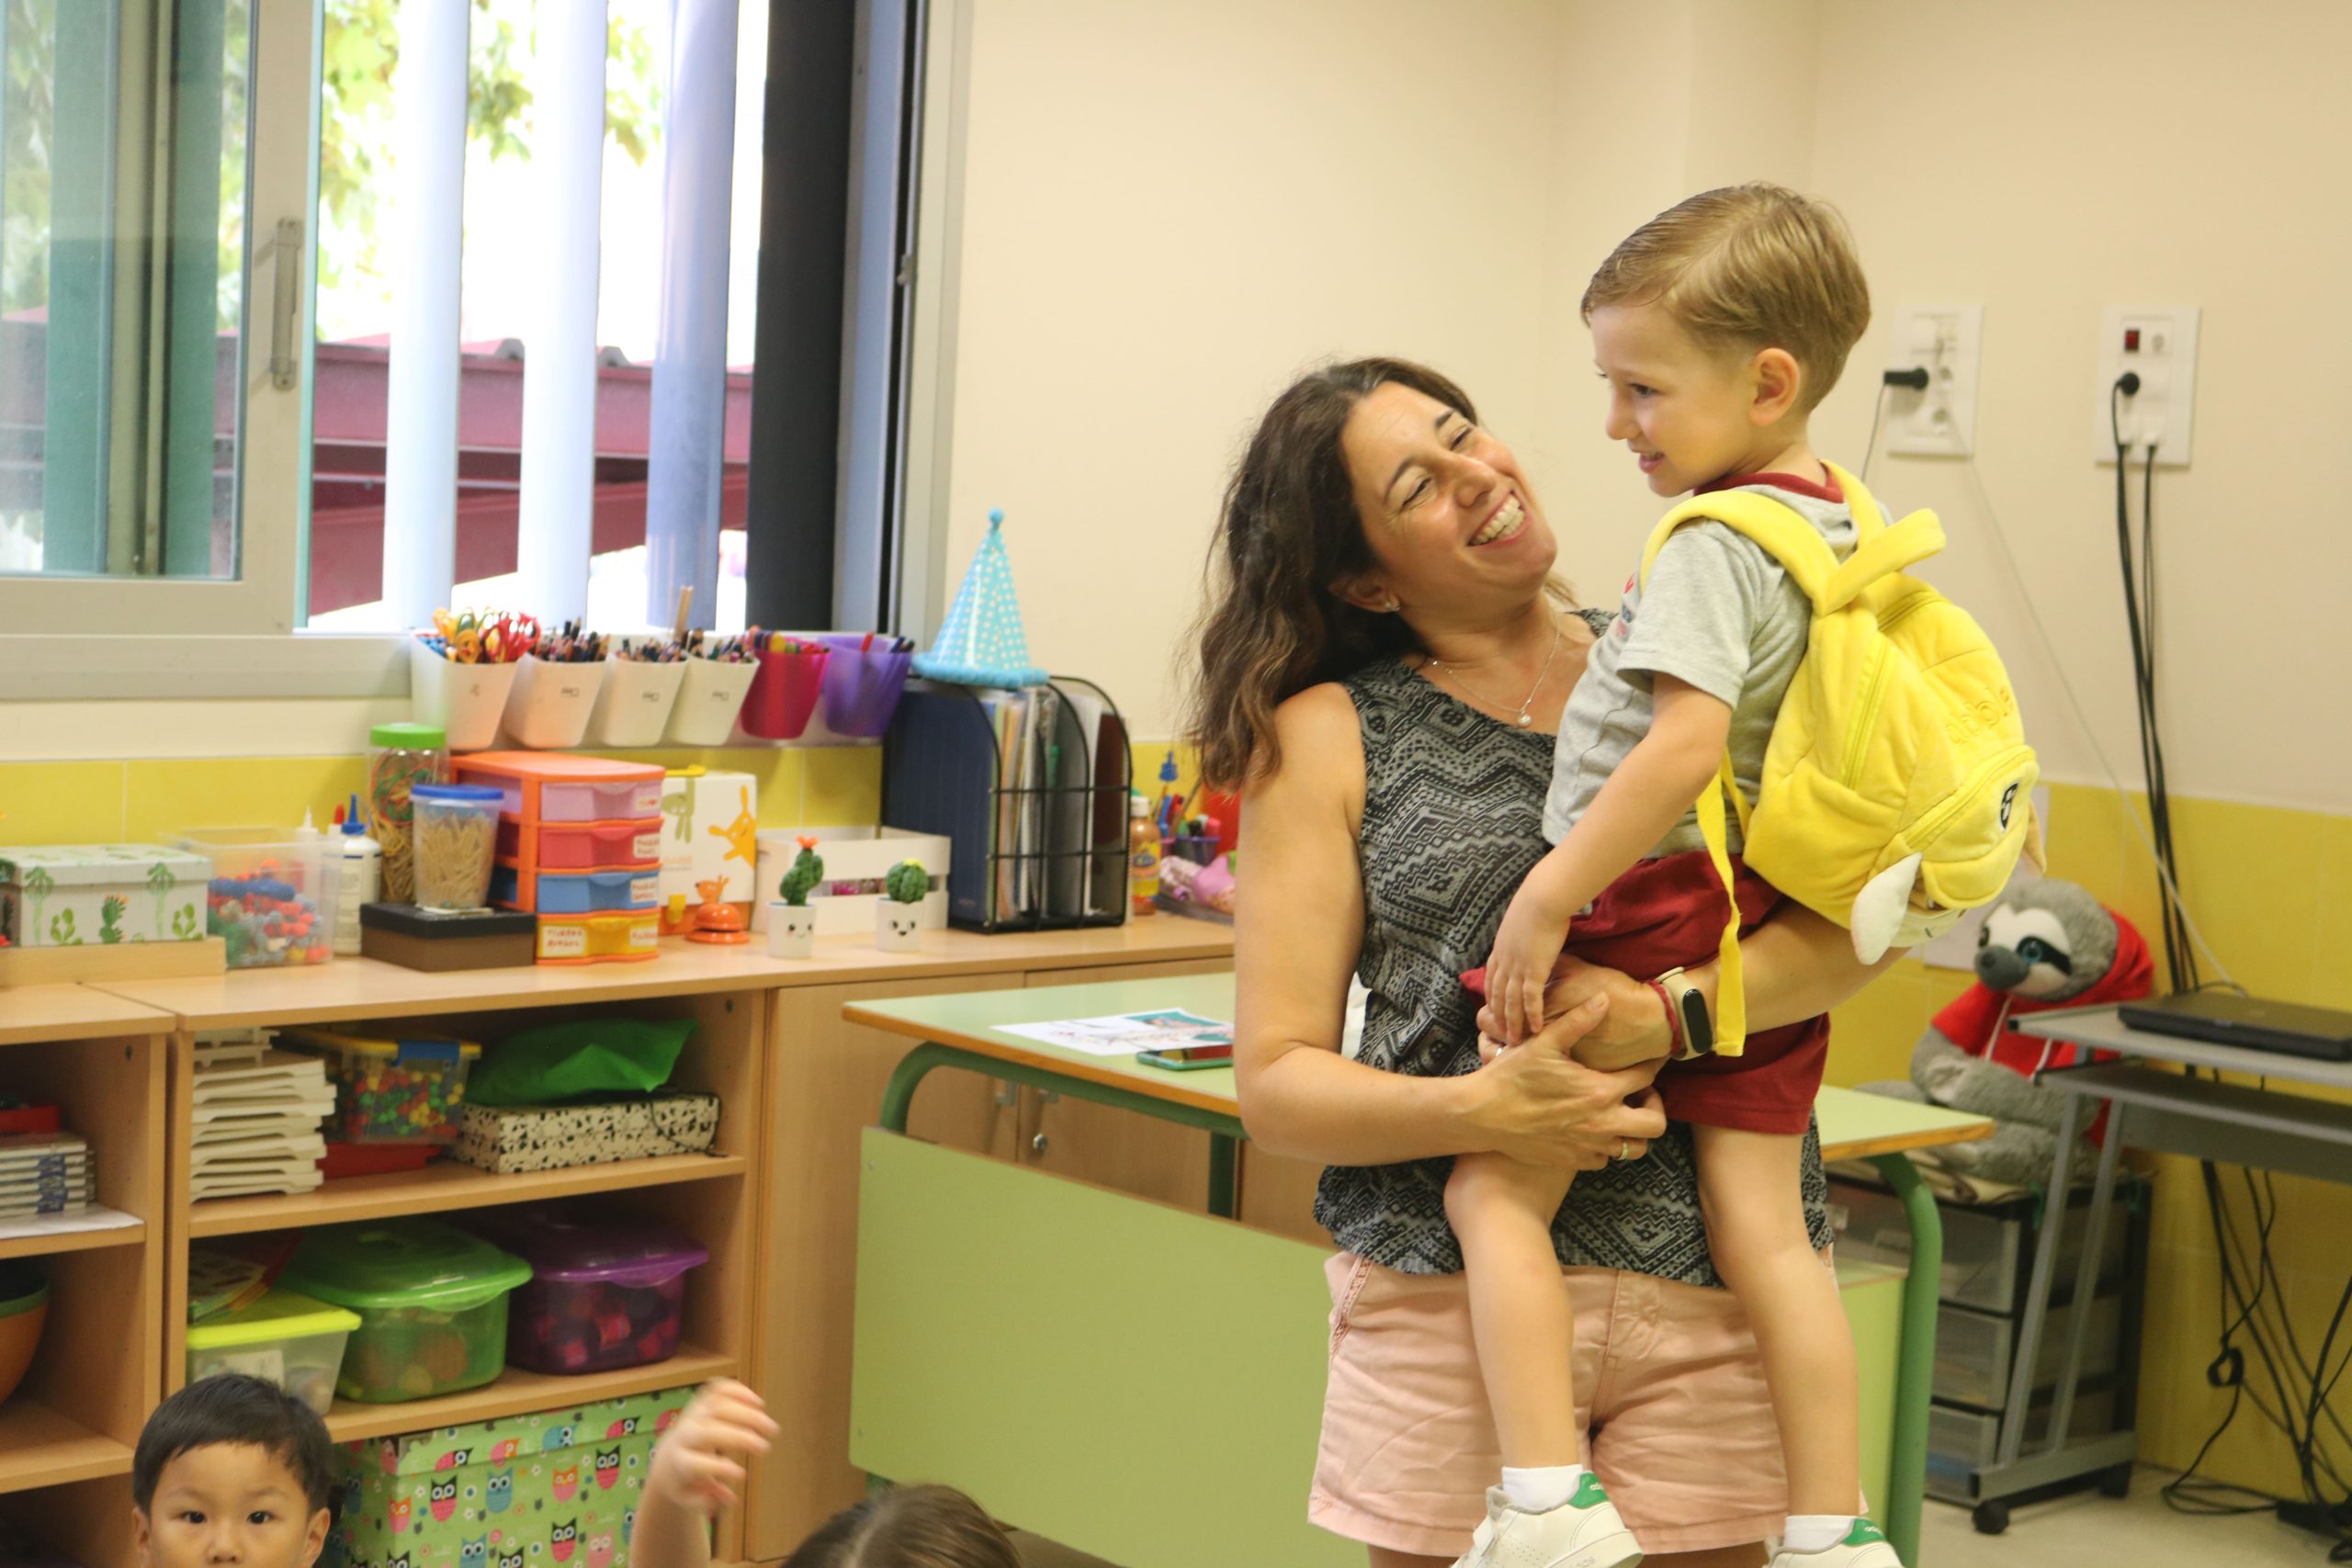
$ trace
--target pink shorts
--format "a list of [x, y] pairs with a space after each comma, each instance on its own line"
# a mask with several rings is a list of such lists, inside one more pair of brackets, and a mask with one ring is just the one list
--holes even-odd
[[[1758, 1542], [1783, 1527], [1787, 1497], [1780, 1446], [1758, 1352], [1743, 1310], [1732, 1293], [1608, 1269], [1565, 1269], [1575, 1310], [1575, 1377], [1578, 1419], [1588, 1431], [1587, 1460], [1647, 1553], [1695, 1551]], [[1500, 1457], [1474, 1350], [1465, 1275], [1408, 1275], [1343, 1252], [1326, 1263], [1333, 1301], [1326, 1406], [1308, 1517], [1317, 1526], [1347, 1539], [1399, 1551], [1449, 1558], [1467, 1551], [1472, 1532], [1485, 1517], [1485, 1489], [1500, 1482]]]

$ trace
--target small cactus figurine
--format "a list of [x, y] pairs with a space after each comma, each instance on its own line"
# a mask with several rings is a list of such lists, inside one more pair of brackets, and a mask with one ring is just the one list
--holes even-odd
[[815, 852], [819, 840], [812, 836], [798, 836], [800, 852], [781, 878], [779, 894], [784, 902], [794, 907], [805, 907], [809, 894], [823, 878], [824, 862]]
[[930, 875], [919, 860], [909, 858], [892, 866], [886, 875], [884, 890], [890, 900], [902, 904], [916, 904], [923, 901], [930, 893]]

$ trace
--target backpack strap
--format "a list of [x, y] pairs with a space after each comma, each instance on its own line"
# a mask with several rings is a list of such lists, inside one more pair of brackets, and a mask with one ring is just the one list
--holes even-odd
[[1743, 1055], [1746, 1028], [1743, 965], [1739, 947], [1741, 919], [1728, 852], [1724, 799], [1732, 800], [1745, 836], [1750, 809], [1738, 787], [1727, 751], [1720, 761], [1717, 775], [1702, 793], [1695, 806], [1707, 853], [1717, 873], [1728, 904], [1728, 919], [1720, 941], [1714, 1037], [1716, 1055], [1734, 1056]]

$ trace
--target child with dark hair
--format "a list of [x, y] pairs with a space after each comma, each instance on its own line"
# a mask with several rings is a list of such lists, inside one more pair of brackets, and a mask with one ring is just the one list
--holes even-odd
[[135, 1517], [141, 1568], [188, 1568], [231, 1562], [256, 1568], [312, 1568], [323, 1549], [331, 1525], [329, 1501], [336, 1472], [334, 1449], [323, 1422], [310, 1407], [270, 1382], [232, 1372], [202, 1379], [165, 1400], [145, 1424], [136, 1448], [132, 1478]]
[[[630, 1549], [637, 1568], [706, 1568], [710, 1560], [708, 1518], [718, 1507], [735, 1503], [745, 1473], [741, 1458], [767, 1451], [777, 1428], [756, 1394], [739, 1383], [722, 1380], [708, 1384], [659, 1442], [643, 1492]], [[806, 1540], [786, 1561], [784, 1568], [1020, 1568], [1019, 1557], [1003, 1531], [968, 1496], [945, 1486], [895, 1487], [842, 1511]]]

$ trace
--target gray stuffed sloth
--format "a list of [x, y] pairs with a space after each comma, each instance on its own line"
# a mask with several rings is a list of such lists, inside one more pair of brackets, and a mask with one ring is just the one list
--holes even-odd
[[2051, 1044], [2007, 1027], [2022, 1013], [2143, 997], [2151, 989], [2152, 967], [2145, 943], [2132, 926], [2075, 884], [2041, 879], [2011, 892], [1991, 909], [1980, 932], [1975, 985], [1935, 1017], [1914, 1048], [1909, 1079], [1861, 1085], [1862, 1091], [1988, 1116], [1999, 1124], [1990, 1138], [1938, 1149], [1936, 1160], [1947, 1169], [1981, 1180], [2023, 1186], [2048, 1182], [2054, 1166], [2062, 1095], [2032, 1081], [2039, 1067], [2071, 1066], [2078, 1059], [2074, 1046]]

